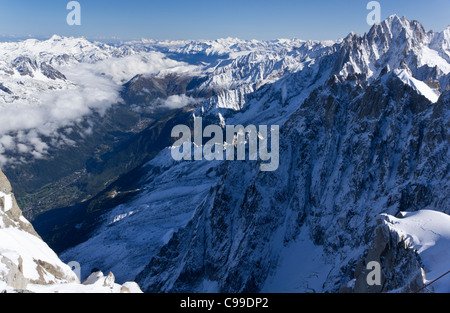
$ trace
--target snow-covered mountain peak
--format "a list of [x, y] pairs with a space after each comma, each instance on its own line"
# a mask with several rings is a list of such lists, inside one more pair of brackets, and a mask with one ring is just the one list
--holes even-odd
[[406, 70], [415, 79], [425, 84], [432, 84], [438, 96], [449, 84], [450, 60], [448, 29], [440, 33], [427, 32], [419, 21], [410, 21], [404, 17], [394, 15], [375, 25], [364, 35], [351, 34], [343, 40], [341, 47], [342, 51], [341, 56], [342, 64], [338, 67], [340, 76], [344, 79], [355, 74], [371, 82], [375, 80], [389, 68], [389, 70]]
[[59, 41], [63, 39], [64, 38], [56, 34], [52, 35], [50, 38], [50, 40], [55, 41]]
[[405, 17], [400, 18], [396, 14], [383, 21], [381, 24], [373, 25], [373, 28], [382, 27], [390, 36], [393, 39], [401, 37], [404, 39], [426, 40], [427, 38], [426, 32], [424, 28], [421, 23], [415, 20], [410, 21]]
[[434, 50], [438, 51], [441, 57], [447, 60], [447, 62], [450, 62], [450, 27], [449, 25], [446, 29], [441, 32], [435, 33], [430, 33], [431, 40], [431, 44], [430, 45]]

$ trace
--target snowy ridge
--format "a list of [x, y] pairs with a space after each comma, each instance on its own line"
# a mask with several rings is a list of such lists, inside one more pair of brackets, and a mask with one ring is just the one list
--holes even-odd
[[437, 102], [439, 98], [439, 91], [436, 91], [432, 89], [425, 83], [416, 79], [409, 74], [407, 70], [402, 70], [397, 72], [398, 77], [406, 84], [410, 86], [420, 94], [424, 96], [433, 103]]

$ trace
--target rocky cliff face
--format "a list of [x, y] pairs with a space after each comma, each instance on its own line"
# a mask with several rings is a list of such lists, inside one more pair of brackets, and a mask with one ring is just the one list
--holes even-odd
[[[356, 265], [354, 274], [355, 279], [345, 286], [340, 287], [340, 292], [367, 293], [376, 293], [394, 291], [405, 293], [412, 293], [420, 291], [425, 287], [426, 280], [426, 276], [423, 269], [424, 265], [417, 251], [412, 248], [405, 239], [401, 237], [398, 233], [390, 229], [387, 223], [383, 220], [379, 219], [377, 228], [375, 232], [375, 236], [370, 246], [364, 259]], [[380, 285], [368, 285], [367, 279], [371, 269], [368, 264], [375, 261], [380, 265]]]
[[30, 223], [25, 220], [22, 215], [21, 211], [16, 202], [10, 183], [6, 177], [3, 172], [0, 171], [0, 205], [2, 214], [0, 217], [0, 222], [3, 227], [10, 227], [14, 226], [34, 236], [39, 237]]
[[[444, 112], [448, 111], [449, 103], [445, 94], [434, 106], [393, 75], [388, 74], [364, 90], [348, 82], [335, 83], [315, 91], [291, 117], [283, 127], [279, 170], [272, 173], [259, 172], [256, 165], [227, 163], [225, 175], [196, 210], [194, 217], [185, 229], [180, 230], [150, 263], [137, 279], [149, 291], [186, 291], [201, 290], [205, 281], [215, 281], [221, 292], [256, 292], [262, 290], [271, 274], [276, 273], [281, 261], [282, 251], [295, 243], [300, 233], [306, 231], [315, 245], [323, 247], [321, 262], [328, 272], [319, 290], [337, 292], [345, 281], [350, 281], [354, 276], [355, 266], [374, 238], [377, 216], [382, 213], [395, 214], [400, 211], [414, 211], [426, 208], [434, 208], [449, 213], [447, 169], [448, 165], [448, 121]], [[382, 291], [392, 291], [402, 285], [401, 280], [391, 278]], [[299, 271], [308, 257], [304, 256], [291, 271]], [[411, 269], [421, 269], [410, 264]]]

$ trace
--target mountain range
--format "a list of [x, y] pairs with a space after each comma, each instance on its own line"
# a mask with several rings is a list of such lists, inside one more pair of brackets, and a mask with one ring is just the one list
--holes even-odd
[[[64, 262], [79, 261], [83, 279], [98, 269], [113, 272], [118, 282], [136, 281], [145, 292], [398, 292], [428, 291], [449, 292], [449, 281], [444, 278], [428, 287], [427, 283], [445, 273], [450, 243], [449, 165], [450, 27], [441, 32], [427, 32], [419, 22], [393, 16], [374, 26], [364, 35], [352, 34], [338, 41], [308, 41], [296, 40], [252, 41], [230, 38], [211, 41], [162, 41], [144, 40], [114, 45], [58, 36], [42, 41], [33, 39], [0, 45], [0, 165], [10, 180], [21, 208], [36, 230]], [[280, 166], [275, 172], [261, 172], [258, 161], [174, 161], [171, 156], [171, 130], [177, 124], [193, 125], [193, 116], [202, 117], [205, 125], [280, 125]], [[368, 287], [365, 281], [366, 265], [374, 260], [382, 264], [382, 285]]]

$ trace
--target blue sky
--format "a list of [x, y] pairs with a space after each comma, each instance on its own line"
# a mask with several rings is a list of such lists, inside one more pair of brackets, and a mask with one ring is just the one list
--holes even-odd
[[[317, 0], [313, 1], [293, 0], [229, 0], [225, 1], [209, 0], [80, 0], [82, 16], [82, 26], [67, 26], [66, 17], [69, 12], [65, 7], [70, 0], [0, 0], [0, 36], [11, 35], [23, 37], [30, 35], [40, 38], [49, 37], [53, 34], [68, 36], [83, 36], [89, 39], [105, 39], [116, 37], [124, 40], [145, 38], [160, 39], [214, 39], [228, 37], [238, 37], [244, 39], [263, 39], [292, 38], [326, 40], [343, 38], [350, 32], [365, 33], [370, 27], [366, 22], [366, 17], [369, 12], [366, 7], [369, 0]], [[450, 0], [379, 0], [383, 19], [392, 14], [419, 20], [427, 30], [442, 30], [450, 24]]]

